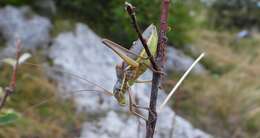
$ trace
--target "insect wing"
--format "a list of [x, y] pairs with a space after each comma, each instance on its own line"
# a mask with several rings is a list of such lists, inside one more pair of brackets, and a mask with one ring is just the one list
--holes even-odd
[[[149, 49], [153, 56], [155, 55], [157, 48], [158, 36], [157, 31], [155, 25], [151, 24], [143, 33], [142, 36], [143, 36], [146, 41], [147, 39], [147, 46], [148, 44]], [[131, 52], [135, 53], [141, 57], [145, 57], [143, 58], [147, 57], [147, 56], [142, 45], [141, 41], [138, 39], [139, 40], [135, 41], [130, 49]], [[136, 57], [135, 60], [137, 59]]]
[[132, 58], [134, 57], [132, 56], [137, 57], [137, 55], [134, 55], [135, 54], [131, 52], [127, 49], [123, 47], [118, 44], [107, 39], [103, 39], [102, 41], [105, 45], [111, 49], [119, 56], [128, 64], [132, 66], [137, 67], [138, 65], [138, 63]]

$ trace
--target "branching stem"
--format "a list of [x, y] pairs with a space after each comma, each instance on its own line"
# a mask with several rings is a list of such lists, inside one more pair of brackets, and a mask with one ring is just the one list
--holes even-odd
[[13, 67], [13, 70], [11, 80], [8, 86], [4, 88], [4, 95], [2, 99], [0, 99], [0, 111], [3, 108], [6, 102], [8, 97], [15, 91], [16, 85], [16, 79], [18, 67], [19, 61], [21, 50], [21, 43], [19, 39], [17, 39], [16, 44], [16, 63]]
[[[168, 19], [168, 12], [169, 8], [170, 0], [162, 0], [161, 10], [160, 25], [159, 38], [158, 42], [157, 51], [156, 62], [159, 68], [159, 70], [163, 70], [166, 57], [166, 46], [167, 40], [166, 33], [168, 29], [168, 23], [167, 25]], [[146, 138], [153, 138], [155, 130], [155, 128], [157, 120], [157, 115], [156, 108], [158, 91], [160, 84], [160, 80], [161, 82], [162, 75], [154, 72], [153, 75], [152, 85], [150, 99], [150, 103], [149, 107], [151, 111], [152, 112], [149, 112], [148, 120], [146, 123]]]
[[146, 41], [143, 37], [141, 32], [140, 29], [139, 25], [138, 25], [135, 13], [135, 7], [129, 3], [127, 2], [125, 2], [125, 7], [130, 17], [131, 17], [131, 21], [134, 28], [144, 48], [151, 63], [153, 68], [158, 71], [160, 71], [157, 69], [159, 69], [154, 60], [154, 58], [150, 51]]

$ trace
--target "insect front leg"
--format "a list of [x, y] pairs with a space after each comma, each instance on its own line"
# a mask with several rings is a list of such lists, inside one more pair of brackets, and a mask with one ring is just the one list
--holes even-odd
[[[137, 105], [134, 103], [133, 102], [132, 96], [130, 91], [128, 91], [129, 97], [129, 111], [138, 117], [142, 118], [142, 119], [147, 122], [150, 120], [147, 119], [142, 115], [138, 113], [133, 109], [136, 108], [140, 108], [138, 109], [148, 110], [154, 117], [155, 118], [156, 118], [156, 114], [153, 113], [150, 109], [150, 108]], [[151, 123], [153, 121], [152, 119]]]
[[136, 110], [132, 107], [135, 107], [133, 102], [132, 95], [130, 91], [130, 90], [127, 91], [129, 95], [129, 111], [133, 114], [140, 118], [141, 118], [146, 121], [148, 121], [144, 116], [136, 112]]
[[153, 81], [151, 80], [136, 80], [135, 83], [151, 83]]
[[134, 109], [135, 108], [146, 110], [150, 112], [150, 114], [151, 112], [153, 116], [156, 116], [150, 109], [149, 107], [145, 107], [143, 106], [137, 105], [133, 99], [133, 97], [130, 89], [130, 87], [128, 91], [127, 91], [129, 95], [129, 108], [130, 112], [139, 117], [143, 119], [147, 122], [148, 120], [142, 115], [136, 112]]
[[145, 63], [144, 64], [153, 72], [158, 73], [165, 76], [167, 75], [165, 72], [161, 71], [159, 71], [155, 69], [149, 65]]

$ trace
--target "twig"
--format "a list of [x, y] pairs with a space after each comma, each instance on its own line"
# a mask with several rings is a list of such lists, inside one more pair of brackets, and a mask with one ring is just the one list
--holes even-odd
[[2, 99], [0, 99], [0, 111], [4, 106], [8, 97], [15, 91], [16, 85], [16, 79], [18, 67], [20, 54], [21, 48], [21, 43], [19, 39], [17, 39], [16, 44], [16, 63], [13, 67], [13, 70], [11, 80], [8, 86], [4, 88], [4, 95]]
[[195, 66], [204, 56], [206, 54], [202, 53], [194, 62], [184, 74], [181, 78], [176, 84], [172, 90], [168, 95], [166, 99], [164, 101], [160, 106], [158, 113], [159, 113], [161, 112], [163, 108], [172, 96], [174, 93], [178, 88], [183, 81], [188, 75], [190, 72]]
[[127, 2], [125, 2], [125, 9], [126, 9], [128, 13], [131, 18], [131, 20], [132, 24], [135, 29], [136, 33], [137, 33], [140, 40], [144, 48], [151, 63], [153, 68], [157, 71], [159, 71], [158, 68], [158, 67], [155, 62], [154, 59], [154, 58], [150, 51], [146, 41], [143, 37], [139, 27], [137, 23], [137, 21], [135, 13], [135, 7], [131, 4]]
[[[162, 0], [161, 10], [160, 25], [159, 37], [157, 49], [157, 55], [156, 60], [158, 67], [159, 65], [160, 70], [163, 70], [166, 57], [166, 47], [165, 45], [167, 41], [166, 33], [168, 29], [168, 23], [167, 25], [168, 17], [168, 12], [169, 8], [170, 0]], [[146, 123], [146, 138], [153, 138], [154, 133], [157, 120], [157, 116], [156, 107], [157, 101], [158, 89], [160, 84], [161, 78], [161, 74], [153, 72], [152, 89], [151, 87], [150, 103], [149, 107], [151, 111], [152, 112], [149, 112], [148, 120]]]

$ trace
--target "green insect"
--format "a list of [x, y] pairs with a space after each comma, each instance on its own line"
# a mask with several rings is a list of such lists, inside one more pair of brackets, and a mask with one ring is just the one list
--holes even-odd
[[[135, 41], [129, 50], [109, 40], [105, 39], [103, 39], [103, 43], [108, 47], [111, 49], [119, 56], [123, 59], [122, 63], [117, 65], [116, 67], [117, 81], [115, 85], [114, 84], [113, 94], [114, 96], [117, 100], [120, 105], [125, 105], [126, 101], [125, 94], [134, 83], [138, 83], [147, 82], [149, 81], [138, 81], [137, 79], [149, 68], [151, 64], [145, 50], [142, 45], [141, 41], [139, 40]], [[156, 27], [152, 24], [144, 31], [143, 36], [146, 41], [152, 56], [155, 56], [157, 48], [158, 37]]]

